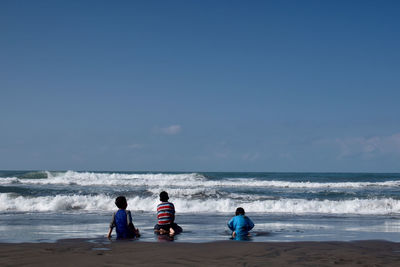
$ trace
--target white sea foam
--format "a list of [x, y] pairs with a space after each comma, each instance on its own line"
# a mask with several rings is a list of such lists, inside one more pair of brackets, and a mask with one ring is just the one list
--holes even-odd
[[[173, 201], [178, 213], [196, 213], [205, 212], [210, 213], [233, 212], [239, 206], [244, 207], [247, 212], [274, 213], [297, 214], [350, 214], [377, 215], [400, 214], [400, 200], [390, 198], [378, 199], [357, 199], [336, 201], [328, 200], [284, 199], [271, 200], [245, 201], [228, 198], [202, 200], [198, 199], [174, 198]], [[45, 211], [66, 211], [70, 210], [85, 211], [108, 211], [115, 210], [114, 198], [104, 195], [63, 195], [36, 197], [28, 197], [18, 196], [8, 193], [0, 193], [0, 211], [20, 211], [24, 212]], [[135, 211], [141, 211], [154, 212], [158, 201], [157, 197], [134, 197], [128, 199], [128, 209]]]
[[[87, 195], [60, 195], [52, 196], [30, 197], [18, 196], [8, 193], [0, 193], [0, 211], [20, 211], [33, 212], [37, 211], [41, 212], [48, 211], [62, 211], [75, 210], [90, 211], [113, 210], [115, 209], [114, 198], [103, 195], [97, 195], [93, 196]], [[129, 199], [128, 204], [132, 203], [132, 209], [139, 210], [134, 208], [140, 204], [140, 205], [149, 210], [153, 210], [150, 207], [156, 206], [156, 199], [136, 198]]]
[[49, 185], [53, 184], [66, 185], [97, 186], [138, 186], [154, 188], [167, 188], [173, 186], [177, 188], [208, 188], [231, 187], [243, 187], [286, 188], [351, 188], [374, 187], [400, 187], [400, 181], [368, 182], [331, 182], [327, 183], [306, 181], [304, 182], [295, 182], [276, 180], [261, 180], [254, 178], [234, 178], [219, 180], [210, 180], [202, 175], [196, 173], [176, 174], [167, 174], [163, 173], [153, 174], [138, 174], [106, 173], [79, 172], [70, 171], [63, 173], [58, 173], [53, 175], [47, 171], [48, 178], [35, 179], [17, 178], [13, 177], [7, 178], [0, 178], [0, 184], [4, 185], [11, 184], [26, 184]]
[[4, 185], [13, 184], [20, 183], [20, 179], [19, 179], [15, 177], [8, 177], [6, 178], [0, 178], [0, 185]]

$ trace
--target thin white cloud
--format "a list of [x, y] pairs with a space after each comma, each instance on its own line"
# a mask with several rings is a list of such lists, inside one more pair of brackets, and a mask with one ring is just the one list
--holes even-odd
[[173, 125], [163, 128], [160, 129], [161, 132], [168, 135], [175, 135], [181, 132], [182, 131], [182, 127], [179, 125]]
[[281, 159], [287, 160], [289, 159], [293, 159], [293, 156], [291, 152], [280, 152], [282, 153], [278, 153], [278, 157]]
[[229, 153], [227, 152], [215, 152], [214, 154], [216, 158], [223, 159], [225, 159], [229, 157]]
[[143, 145], [141, 144], [132, 144], [128, 145], [128, 148], [133, 149], [138, 149], [143, 147]]
[[400, 133], [388, 136], [359, 137], [349, 138], [339, 138], [334, 141], [339, 146], [340, 150], [339, 158], [343, 158], [355, 156], [360, 156], [366, 158], [371, 158], [380, 155], [396, 154], [400, 154]]
[[242, 155], [242, 159], [246, 161], [253, 161], [257, 160], [260, 156], [258, 152], [251, 153], [250, 151], [250, 153], [246, 153]]

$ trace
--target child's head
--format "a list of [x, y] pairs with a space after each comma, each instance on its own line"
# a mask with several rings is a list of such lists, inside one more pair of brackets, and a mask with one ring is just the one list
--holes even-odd
[[125, 197], [124, 196], [120, 196], [116, 198], [115, 202], [116, 206], [120, 209], [126, 209], [127, 207], [127, 201]]
[[160, 201], [165, 202], [167, 202], [169, 198], [168, 193], [164, 191], [162, 191], [159, 196], [160, 196]]
[[245, 212], [243, 208], [242, 207], [238, 207], [236, 210], [235, 214], [236, 216], [239, 215], [245, 215]]

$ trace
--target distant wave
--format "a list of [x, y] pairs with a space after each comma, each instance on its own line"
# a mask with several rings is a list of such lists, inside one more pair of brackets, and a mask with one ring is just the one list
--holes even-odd
[[0, 185], [15, 184], [60, 185], [102, 186], [135, 186], [156, 187], [158, 188], [175, 186], [181, 188], [193, 188], [204, 187], [208, 188], [229, 187], [254, 187], [277, 188], [351, 188], [374, 187], [400, 187], [400, 180], [379, 182], [326, 182], [328, 183], [306, 181], [302, 182], [296, 182], [276, 180], [259, 180], [255, 178], [226, 178], [219, 180], [211, 180], [200, 174], [196, 173], [174, 174], [159, 173], [157, 174], [138, 174], [106, 173], [81, 172], [68, 171], [61, 173], [55, 173], [45, 172], [47, 178], [24, 178], [12, 177], [0, 178]]
[[20, 183], [20, 179], [15, 177], [8, 177], [6, 178], [0, 178], [0, 185], [16, 184]]
[[[247, 212], [298, 214], [349, 214], [372, 215], [379, 215], [400, 214], [400, 200], [390, 198], [376, 199], [358, 199], [334, 201], [330, 200], [283, 199], [250, 201], [235, 200], [230, 198], [210, 199], [203, 200], [199, 199], [174, 198], [173, 201], [176, 207], [178, 214], [183, 213], [190, 213], [205, 212], [210, 213], [233, 212], [239, 206], [244, 207]], [[25, 197], [7, 193], [0, 193], [0, 211], [41, 212], [46, 212], [69, 211], [73, 210], [82, 211], [111, 211], [116, 209], [114, 202], [114, 198], [106, 195], [63, 195], [36, 197]], [[154, 212], [159, 199], [152, 197], [133, 197], [128, 199], [128, 209], [135, 211], [139, 211]]]

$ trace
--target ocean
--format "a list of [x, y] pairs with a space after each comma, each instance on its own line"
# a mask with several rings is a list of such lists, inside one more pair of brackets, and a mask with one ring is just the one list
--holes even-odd
[[230, 236], [226, 223], [234, 214], [237, 207], [243, 207], [255, 224], [250, 241], [256, 242], [295, 241], [344, 241], [378, 239], [400, 242], [400, 173], [299, 173], [203, 172], [186, 173], [178, 172], [89, 172], [67, 171], [0, 171], [0, 242], [53, 242], [61, 239], [74, 238], [103, 239], [107, 233], [112, 214], [116, 209], [114, 201], [117, 196], [124, 195], [128, 201], [128, 209], [132, 210], [134, 225], [140, 229], [142, 235], [138, 242], [150, 242], [161, 241], [153, 233], [153, 227], [156, 222], [156, 206], [159, 202], [158, 195], [163, 190], [167, 191], [176, 209], [176, 222], [183, 227], [184, 232], [175, 238], [174, 242], [206, 242], [224, 240], [229, 240]]

